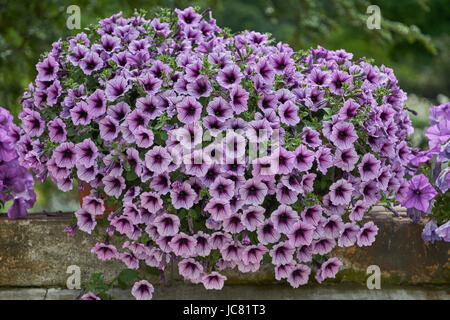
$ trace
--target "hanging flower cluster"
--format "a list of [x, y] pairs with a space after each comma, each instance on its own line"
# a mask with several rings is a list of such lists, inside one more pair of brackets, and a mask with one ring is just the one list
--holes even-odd
[[429, 149], [424, 151], [413, 150], [414, 155], [411, 159], [410, 166], [413, 170], [413, 175], [409, 182], [407, 195], [402, 203], [407, 209], [408, 214], [413, 221], [418, 222], [422, 216], [427, 215], [430, 219], [423, 230], [422, 237], [425, 241], [429, 241], [433, 242], [439, 240], [450, 241], [450, 192], [448, 192], [450, 187], [450, 103], [440, 105], [431, 107], [429, 115], [430, 125], [424, 133], [429, 140]]
[[20, 130], [13, 122], [13, 117], [8, 110], [0, 107], [0, 206], [3, 207], [8, 201], [13, 201], [8, 211], [8, 217], [12, 219], [18, 218], [27, 214], [27, 209], [29, 209], [34, 205], [36, 198], [33, 188], [34, 182], [33, 178], [30, 172], [19, 164], [16, 149], [16, 144], [20, 138]]
[[[220, 271], [235, 267], [242, 272], [256, 272], [263, 262], [272, 262], [277, 280], [286, 279], [294, 287], [306, 284], [313, 271], [318, 282], [334, 277], [343, 263], [329, 255], [335, 246], [370, 246], [379, 230], [372, 221], [362, 222], [365, 212], [378, 203], [391, 205], [407, 197], [408, 185], [403, 173], [411, 155], [405, 138], [414, 131], [403, 103], [407, 96], [398, 86], [392, 70], [384, 66], [376, 67], [364, 58], [353, 62], [353, 55], [343, 50], [330, 51], [320, 47], [303, 52], [294, 52], [287, 44], [277, 43], [266, 34], [247, 31], [234, 35], [218, 26], [208, 10], [202, 13], [189, 8], [183, 10], [165, 10], [149, 21], [140, 12], [128, 19], [116, 14], [70, 39], [54, 43], [53, 48], [37, 65], [38, 76], [23, 98], [22, 129], [19, 145], [21, 163], [34, 171], [41, 180], [49, 176], [62, 191], [70, 190], [75, 182], [88, 183], [92, 191], [75, 214], [77, 222], [66, 230], [72, 235], [77, 229], [90, 233], [99, 225], [107, 226], [106, 241], [91, 249], [102, 260], [119, 259], [130, 269], [163, 270], [170, 261], [177, 263], [180, 275], [194, 283], [202, 283], [206, 289], [221, 289], [226, 278]], [[142, 277], [131, 289], [137, 299], [150, 299], [154, 288]], [[110, 237], [123, 237], [123, 246], [119, 249], [108, 242]], [[106, 206], [113, 206], [116, 210], [105, 215]]]

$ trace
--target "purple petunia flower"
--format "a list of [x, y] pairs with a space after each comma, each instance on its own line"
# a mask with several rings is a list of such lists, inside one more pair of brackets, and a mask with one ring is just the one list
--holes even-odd
[[75, 157], [77, 164], [80, 164], [85, 166], [86, 167], [91, 167], [94, 165], [97, 158], [99, 154], [96, 146], [92, 140], [90, 139], [86, 139], [79, 143], [75, 146]]
[[202, 280], [203, 286], [204, 284], [205, 289], [209, 290], [213, 289], [217, 290], [221, 290], [223, 288], [224, 282], [227, 278], [228, 277], [222, 275], [217, 272], [212, 272], [209, 274], [207, 274], [203, 276]]
[[331, 155], [331, 151], [329, 148], [323, 147], [319, 147], [315, 155], [317, 162], [317, 167], [320, 172], [324, 175], [325, 175], [328, 169], [329, 168], [333, 166], [333, 156]]
[[99, 122], [100, 134], [101, 138], [107, 141], [112, 141], [117, 138], [117, 137], [119, 133], [119, 125], [117, 121], [113, 118], [110, 116], [106, 116]]
[[234, 234], [239, 233], [245, 229], [245, 226], [242, 224], [241, 215], [236, 213], [231, 215], [223, 220], [223, 230], [232, 234]]
[[257, 235], [259, 242], [260, 242], [265, 245], [270, 243], [274, 243], [278, 241], [280, 238], [280, 234], [276, 229], [273, 224], [270, 220], [265, 220], [267, 221], [257, 227]]
[[322, 142], [319, 136], [319, 132], [316, 131], [309, 127], [304, 127], [302, 131], [302, 137], [305, 144], [314, 149], [322, 145]]
[[313, 239], [313, 236], [314, 226], [308, 223], [300, 221], [296, 222], [298, 223], [295, 223], [288, 234], [289, 243], [292, 247], [296, 247], [299, 248], [302, 246], [306, 246], [310, 245]]
[[224, 178], [225, 177], [219, 176], [218, 176], [210, 186], [209, 188], [211, 196], [215, 198], [216, 199], [229, 200], [233, 197], [235, 188], [235, 184], [232, 180]]
[[66, 141], [67, 132], [66, 131], [66, 124], [59, 118], [55, 118], [55, 119], [49, 122], [48, 125], [49, 134], [50, 140], [54, 142], [61, 143]]
[[333, 127], [331, 134], [329, 138], [338, 148], [343, 149], [347, 149], [352, 147], [354, 142], [356, 141], [358, 137], [354, 131], [354, 127], [352, 123], [344, 122], [337, 122]]
[[339, 95], [343, 93], [343, 88], [344, 84], [351, 86], [352, 82], [352, 76], [347, 73], [343, 71], [334, 71], [331, 75], [329, 86], [331, 92]]
[[103, 90], [97, 89], [90, 95], [86, 101], [88, 105], [88, 111], [93, 118], [95, 118], [103, 115], [106, 111], [106, 99], [105, 94]]
[[200, 116], [202, 111], [202, 106], [194, 97], [188, 96], [181, 101], [181, 102], [176, 105], [177, 110], [177, 114], [178, 120], [186, 124], [189, 124], [194, 122], [200, 120]]
[[274, 246], [270, 252], [269, 253], [269, 254], [272, 258], [272, 264], [277, 265], [282, 265], [287, 264], [293, 261], [293, 255], [295, 251], [295, 248], [291, 246], [288, 242], [281, 242]]
[[307, 171], [310, 170], [313, 164], [315, 153], [307, 148], [307, 147], [303, 145], [299, 145], [301, 146], [298, 146], [294, 153], [295, 155], [295, 167], [301, 172]]
[[101, 215], [104, 213], [105, 209], [104, 202], [102, 199], [94, 197], [95, 196], [87, 196], [82, 199], [83, 204], [82, 208], [84, 209], [91, 214], [97, 216], [97, 215]]
[[409, 182], [408, 191], [406, 198], [402, 201], [402, 205], [408, 208], [415, 208], [423, 212], [427, 212], [430, 202], [437, 194], [436, 190], [432, 187], [427, 178], [422, 174], [414, 176]]
[[106, 82], [106, 89], [105, 91], [107, 100], [109, 101], [113, 101], [124, 95], [130, 88], [130, 86], [128, 82], [125, 78], [121, 76], [118, 76], [114, 78], [113, 79]]
[[140, 109], [136, 109], [127, 115], [126, 121], [128, 125], [130, 131], [134, 132], [137, 129], [141, 127], [145, 127], [149, 124], [150, 118], [145, 112]]
[[170, 196], [172, 201], [172, 204], [176, 210], [182, 208], [188, 209], [192, 207], [197, 196], [196, 192], [192, 189], [190, 184], [186, 182], [182, 183], [178, 181], [176, 181], [172, 184], [172, 188], [170, 192]]
[[361, 227], [359, 232], [357, 236], [357, 245], [361, 247], [362, 246], [370, 246], [375, 240], [375, 236], [377, 235], [378, 231], [378, 227], [371, 221], [366, 223], [363, 227]]
[[228, 201], [217, 199], [211, 199], [207, 204], [204, 209], [206, 211], [210, 213], [212, 218], [217, 221], [222, 221], [227, 218], [232, 214], [231, 211], [230, 205]]
[[169, 165], [172, 159], [170, 155], [166, 150], [166, 149], [160, 146], [156, 146], [151, 149], [145, 154], [145, 163], [147, 168], [153, 172], [157, 174], [163, 173], [163, 172], [167, 171]]
[[301, 216], [304, 221], [305, 222], [314, 226], [317, 226], [319, 222], [322, 215], [323, 208], [319, 205], [317, 204], [310, 207], [306, 208], [301, 212]]
[[180, 225], [180, 220], [178, 216], [166, 213], [164, 213], [156, 218], [153, 224], [157, 227], [158, 234], [162, 236], [172, 236], [178, 233], [178, 232]]
[[348, 247], [352, 246], [356, 243], [357, 239], [357, 235], [359, 234], [359, 226], [354, 223], [347, 223], [345, 224], [344, 224], [341, 232], [340, 233], [338, 241], [338, 245], [341, 247]]
[[339, 111], [339, 119], [345, 121], [343, 120], [348, 120], [355, 117], [356, 115], [357, 109], [358, 111], [359, 105], [351, 98], [344, 102], [344, 106]]
[[355, 167], [355, 166], [359, 159], [358, 155], [353, 147], [346, 149], [337, 149], [335, 155], [335, 166], [347, 172], [351, 172]]
[[197, 243], [196, 250], [196, 254], [199, 256], [205, 257], [209, 255], [211, 251], [211, 247], [209, 241], [211, 236], [201, 231], [198, 232], [198, 233], [194, 235], [195, 240], [196, 238]]
[[317, 271], [316, 276], [316, 280], [320, 283], [324, 281], [325, 279], [330, 278], [335, 278], [336, 275], [339, 270], [340, 266], [342, 266], [343, 265], [341, 261], [335, 257], [333, 257], [322, 263], [322, 264], [319, 270]]
[[250, 206], [249, 208], [243, 211], [242, 224], [250, 231], [255, 231], [257, 227], [263, 223], [264, 221], [264, 214], [265, 210], [263, 207], [257, 206]]
[[363, 157], [360, 164], [359, 163], [358, 168], [361, 178], [362, 181], [366, 181], [373, 180], [378, 178], [380, 174], [380, 170], [381, 164], [380, 160], [376, 159], [372, 154], [368, 153], [363, 156]]
[[145, 192], [140, 195], [141, 205], [141, 207], [147, 210], [152, 213], [156, 213], [163, 208], [163, 202], [161, 198], [158, 193], [152, 192]]
[[351, 199], [352, 193], [354, 189], [351, 183], [350, 183], [344, 179], [341, 179], [331, 185], [330, 188], [330, 198], [331, 202], [335, 205], [347, 205], [350, 203]]
[[129, 235], [128, 236], [134, 232], [134, 224], [131, 217], [130, 217], [126, 215], [122, 215], [120, 216], [114, 216], [111, 220], [111, 225], [116, 229], [114, 230], [120, 233], [121, 234]]
[[297, 289], [300, 285], [304, 285], [308, 282], [310, 273], [311, 273], [311, 269], [307, 266], [303, 264], [298, 264], [290, 270], [290, 272], [287, 278], [288, 283], [293, 287]]
[[267, 194], [268, 190], [267, 186], [261, 181], [256, 179], [250, 179], [239, 189], [239, 193], [245, 204], [254, 205], [258, 205], [263, 203], [264, 199]]
[[369, 205], [363, 200], [358, 200], [353, 206], [351, 213], [349, 215], [350, 220], [353, 221], [361, 221], [363, 217], [364, 214], [369, 207]]
[[99, 259], [103, 261], [107, 261], [118, 257], [118, 253], [116, 247], [113, 245], [101, 243], [97, 243], [91, 250], [91, 252], [96, 254]]
[[145, 280], [143, 280], [136, 282], [133, 286], [131, 291], [132, 295], [137, 299], [135, 300], [150, 300], [152, 299], [152, 295], [154, 291], [154, 288], [152, 284]]
[[89, 125], [92, 119], [92, 115], [89, 111], [89, 108], [86, 102], [82, 101], [81, 101], [76, 104], [74, 108], [70, 109], [70, 113], [72, 121], [74, 125]]
[[53, 156], [55, 160], [56, 165], [60, 166], [58, 167], [66, 168], [70, 169], [74, 167], [76, 162], [76, 152], [75, 145], [71, 142], [64, 142], [56, 148], [53, 152]]
[[321, 238], [321, 239], [313, 241], [312, 244], [312, 252], [313, 254], [317, 254], [324, 255], [328, 253], [335, 247], [336, 243], [337, 242], [333, 239], [327, 238]]
[[101, 300], [100, 298], [91, 292], [89, 292], [85, 294], [79, 299], [84, 300]]
[[23, 128], [28, 135], [28, 136], [33, 137], [38, 137], [42, 135], [44, 131], [44, 127], [45, 123], [41, 118], [40, 114], [39, 113], [35, 111], [31, 111], [30, 113], [25, 116], [22, 120], [22, 124]]
[[203, 274], [203, 266], [192, 258], [187, 258], [189, 259], [184, 259], [178, 263], [178, 268], [179, 274], [188, 280], [194, 280], [194, 281], [201, 278]]
[[59, 65], [58, 63], [53, 56], [48, 56], [46, 59], [40, 62], [36, 65], [36, 68], [38, 72], [38, 74], [37, 78], [41, 81], [51, 81], [56, 79], [57, 77], [57, 73], [59, 69]]
[[232, 109], [236, 114], [240, 114], [245, 111], [249, 109], [247, 105], [250, 94], [239, 85], [235, 85], [231, 90], [230, 95], [230, 105]]
[[103, 177], [102, 182], [105, 186], [104, 190], [107, 195], [114, 197], [118, 199], [121, 196], [122, 192], [125, 188], [125, 179], [121, 176], [114, 176], [108, 175], [108, 176]]
[[86, 53], [82, 59], [80, 60], [79, 65], [80, 67], [86, 75], [88, 75], [92, 74], [92, 72], [96, 71], [102, 68], [104, 63], [102, 59], [100, 57], [96, 52], [91, 51]]
[[446, 242], [450, 242], [450, 221], [447, 221], [447, 222], [440, 226], [435, 230], [435, 233]]
[[82, 231], [86, 232], [90, 235], [92, 231], [95, 227], [97, 223], [96, 222], [95, 216], [90, 213], [84, 209], [83, 208], [76, 210], [75, 214], [77, 221], [78, 228]]
[[188, 93], [193, 97], [195, 98], [206, 97], [210, 96], [211, 93], [213, 89], [212, 89], [211, 85], [207, 76], [201, 75], [200, 76], [196, 78], [193, 82], [187, 84], [186, 88]]
[[295, 126], [300, 120], [300, 119], [298, 115], [298, 106], [291, 101], [290, 102], [289, 100], [284, 103], [278, 107], [278, 113], [280, 117], [281, 122], [291, 126]]
[[221, 97], [215, 97], [208, 105], [206, 109], [209, 115], [213, 115], [214, 116], [218, 119], [223, 121], [228, 119], [232, 117], [233, 113], [233, 111], [226, 100]]
[[189, 258], [195, 254], [195, 249], [197, 242], [194, 238], [184, 233], [177, 233], [171, 240], [169, 244], [175, 255], [185, 258]]
[[232, 64], [219, 71], [217, 78], [217, 81], [223, 88], [228, 89], [232, 89], [234, 85], [238, 85], [243, 77], [243, 76], [238, 66], [234, 64]]
[[433, 220], [435, 219], [431, 219], [425, 226], [423, 230], [421, 235], [423, 240], [426, 242], [430, 242], [433, 243], [436, 241], [441, 240], [441, 237], [437, 234], [436, 233], [437, 226], [435, 221]]
[[294, 268], [295, 267], [295, 263], [294, 262], [290, 262], [290, 263], [282, 265], [276, 265], [275, 268], [275, 276], [276, 280], [287, 279], [290, 274]]
[[272, 222], [276, 230], [281, 233], [288, 234], [293, 230], [294, 226], [298, 220], [298, 215], [291, 207], [284, 204], [281, 204], [276, 210], [272, 212], [270, 219]]
[[170, 178], [167, 172], [163, 172], [163, 173], [155, 175], [150, 183], [150, 187], [154, 190], [160, 194], [165, 194], [169, 192], [170, 191], [170, 187], [171, 181], [170, 183]]

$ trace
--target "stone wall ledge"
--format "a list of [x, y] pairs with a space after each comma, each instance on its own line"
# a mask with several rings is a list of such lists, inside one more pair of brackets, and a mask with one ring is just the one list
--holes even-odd
[[[71, 223], [71, 215], [67, 213], [52, 214], [34, 213], [17, 220], [9, 220], [4, 216], [0, 216], [0, 287], [9, 288], [29, 287], [40, 288], [65, 288], [68, 275], [66, 271], [69, 266], [76, 265], [80, 267], [82, 274], [82, 283], [86, 283], [91, 272], [103, 272], [107, 281], [115, 277], [124, 266], [120, 261], [101, 262], [89, 251], [97, 242], [101, 241], [101, 236], [86, 234], [78, 231], [74, 238], [67, 236], [62, 230]], [[381, 271], [382, 285], [428, 285], [444, 287], [444, 291], [450, 291], [450, 264], [449, 260], [450, 244], [442, 242], [424, 243], [421, 237], [423, 225], [413, 224], [405, 215], [404, 209], [397, 208], [401, 216], [395, 217], [383, 208], [377, 207], [367, 215], [367, 220], [372, 220], [379, 226], [379, 232], [375, 243], [370, 247], [337, 248], [333, 253], [343, 261], [344, 266], [335, 279], [328, 279], [326, 283], [343, 285], [355, 284], [364, 290], [367, 277], [366, 270], [369, 265], [378, 265]], [[250, 287], [257, 285], [278, 287], [283, 284], [274, 279], [273, 268], [269, 265], [264, 265], [259, 272], [245, 274], [232, 270], [225, 273], [228, 278], [226, 285], [242, 285]], [[166, 269], [167, 287], [188, 287], [177, 273], [175, 265]], [[302, 290], [309, 290], [316, 285], [309, 284]], [[155, 284], [159, 279], [153, 279]]]
[[[361, 285], [353, 284], [342, 284], [324, 285], [311, 288], [303, 288], [295, 289], [286, 284], [275, 285], [228, 285], [219, 291], [207, 291], [200, 285], [185, 284], [177, 283], [162, 290], [156, 285], [153, 300], [280, 300], [450, 300], [449, 290], [441, 286], [383, 286], [378, 290], [370, 290]], [[61, 288], [0, 288], [0, 300], [72, 300], [79, 296], [80, 291]], [[122, 290], [114, 287], [109, 293], [117, 300], [134, 300], [129, 290]]]

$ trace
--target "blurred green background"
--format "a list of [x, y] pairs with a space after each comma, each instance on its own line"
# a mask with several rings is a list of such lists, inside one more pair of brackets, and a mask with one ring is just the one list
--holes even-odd
[[[447, 102], [450, 95], [450, 17], [450, 8], [448, 0], [379, 0], [375, 1], [355, 0], [203, 0], [196, 1], [172, 0], [137, 0], [133, 1], [111, 0], [68, 0], [22, 1], [0, 0], [0, 105], [12, 111], [16, 118], [21, 109], [18, 101], [24, 89], [36, 75], [35, 67], [41, 53], [50, 50], [52, 42], [76, 34], [82, 30], [69, 30], [66, 26], [67, 6], [78, 5], [81, 11], [81, 28], [120, 11], [126, 16], [132, 14], [135, 8], [143, 8], [151, 12], [161, 7], [182, 8], [189, 6], [198, 6], [204, 9], [210, 8], [219, 26], [228, 26], [235, 32], [247, 29], [271, 33], [277, 40], [289, 43], [295, 50], [320, 45], [330, 49], [344, 49], [354, 54], [356, 58], [364, 56], [374, 58], [377, 65], [384, 64], [394, 69], [401, 88], [408, 93], [408, 107], [417, 111], [417, 116], [411, 115], [416, 131], [411, 142], [416, 146], [427, 145], [422, 132], [426, 126], [429, 107], [436, 104]], [[76, 190], [65, 194], [59, 191], [48, 181], [43, 184], [37, 182], [38, 203], [32, 211], [69, 211], [78, 207]], [[369, 30], [366, 25], [368, 15], [366, 11], [369, 5], [378, 5], [381, 11], [381, 29]]]

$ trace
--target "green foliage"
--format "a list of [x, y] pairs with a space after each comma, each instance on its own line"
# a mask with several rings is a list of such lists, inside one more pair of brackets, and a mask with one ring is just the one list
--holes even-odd
[[139, 279], [139, 272], [136, 270], [129, 269], [125, 269], [120, 272], [120, 273], [118, 277], [117, 276], [118, 285], [121, 289], [125, 289], [129, 287], [131, 284]]
[[105, 300], [110, 300], [113, 298], [106, 292], [110, 289], [110, 285], [109, 285], [104, 281], [104, 277], [103, 273], [92, 273], [90, 277], [90, 279], [86, 287], [84, 288], [86, 292], [91, 292], [97, 295], [100, 299]]

